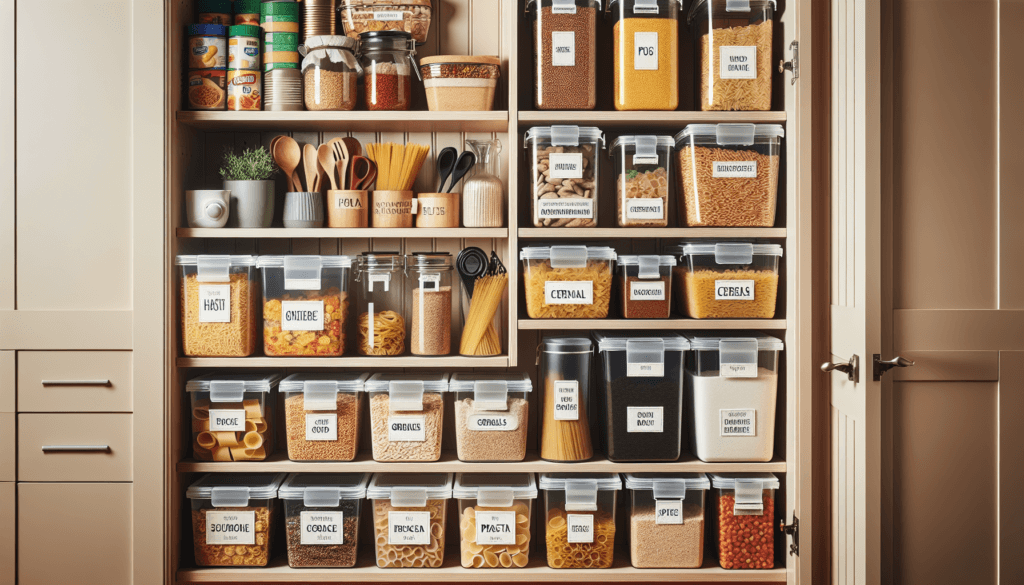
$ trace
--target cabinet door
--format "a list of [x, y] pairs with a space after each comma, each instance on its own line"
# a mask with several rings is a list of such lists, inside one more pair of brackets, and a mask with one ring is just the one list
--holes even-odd
[[16, 581], [15, 567], [16, 547], [16, 515], [15, 482], [0, 482], [0, 585], [13, 585]]

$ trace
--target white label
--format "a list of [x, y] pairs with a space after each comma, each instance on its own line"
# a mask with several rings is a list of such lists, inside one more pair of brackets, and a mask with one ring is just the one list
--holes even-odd
[[627, 363], [627, 377], [664, 377], [664, 363], [645, 363], [637, 362], [635, 363]]
[[629, 300], [634, 301], [662, 301], [666, 300], [665, 289], [665, 282], [661, 280], [649, 282], [635, 280], [630, 282]]
[[567, 543], [594, 543], [594, 530], [593, 515], [587, 514], [567, 514]]
[[[575, 35], [574, 31], [552, 31], [552, 53], [551, 57], [553, 66], [575, 66]], [[573, 6], [573, 11], [575, 14], [575, 6]]]
[[388, 545], [430, 545], [430, 512], [405, 512], [391, 511], [388, 516], [389, 530]]
[[245, 411], [240, 409], [209, 409], [209, 415], [210, 431], [245, 432]]
[[375, 11], [373, 14], [373, 19], [377, 21], [401, 21], [404, 19], [404, 15], [403, 11]]
[[656, 525], [679, 525], [684, 523], [683, 518], [683, 500], [656, 500]]
[[516, 523], [515, 519], [516, 513], [511, 511], [491, 512], [477, 511], [476, 516], [476, 545], [513, 545], [516, 541]]
[[419, 277], [420, 288], [426, 291], [435, 291], [440, 289], [441, 274], [421, 274]]
[[331, 512], [301, 511], [300, 516], [301, 530], [300, 545], [339, 545], [344, 544], [343, 525], [343, 512]]
[[659, 198], [634, 198], [626, 199], [626, 208], [625, 213], [627, 219], [642, 219], [659, 220], [665, 218], [664, 207], [664, 199]]
[[474, 414], [467, 417], [467, 426], [469, 430], [478, 431], [512, 431], [518, 429], [518, 418], [506, 415], [494, 414]]
[[374, 283], [382, 283], [384, 292], [389, 292], [390, 273], [371, 273], [368, 280], [369, 292], [374, 292]]
[[659, 41], [657, 32], [634, 32], [634, 70], [658, 70], [658, 57]]
[[206, 543], [212, 545], [255, 545], [255, 511], [221, 511], [207, 510], [206, 515]]
[[594, 216], [594, 200], [590, 198], [556, 198], [552, 199], [539, 199], [537, 209], [538, 217], [542, 219], [546, 218], [561, 219], [583, 218], [592, 219]]
[[593, 305], [593, 281], [580, 281], [576, 282], [568, 281], [545, 281], [545, 303], [551, 305], [566, 304]]
[[389, 442], [425, 442], [425, 415], [391, 415], [388, 420], [388, 438]]
[[338, 437], [337, 428], [337, 413], [324, 413], [322, 414], [306, 414], [306, 441], [336, 441]]
[[575, 380], [554, 381], [554, 420], [569, 420], [574, 421], [579, 419], [579, 383]]
[[736, 436], [756, 436], [756, 409], [720, 409], [720, 416], [721, 424], [720, 435], [723, 437]]
[[660, 164], [660, 160], [657, 154], [652, 155], [648, 155], [634, 154], [632, 157], [633, 165], [655, 165]]
[[757, 364], [747, 363], [744, 364], [736, 363], [731, 364], [723, 363], [720, 364], [719, 377], [730, 378], [756, 378], [758, 374], [757, 368]]
[[715, 280], [715, 300], [722, 301], [733, 301], [738, 300], [747, 301], [751, 301], [755, 299], [753, 280]]
[[713, 178], [757, 178], [757, 161], [737, 161], [733, 162], [719, 161], [713, 161]]
[[627, 426], [626, 428], [628, 433], [662, 433], [664, 429], [663, 407], [627, 407]]
[[757, 46], [720, 46], [720, 70], [719, 77], [723, 79], [757, 79]]
[[281, 327], [283, 331], [319, 331], [324, 329], [324, 301], [282, 301], [282, 316]]
[[551, 178], [566, 179], [582, 179], [584, 170], [582, 153], [551, 153], [549, 156], [549, 174]]
[[199, 285], [199, 301], [200, 305], [199, 318], [199, 322], [206, 323], [228, 323], [231, 321], [230, 314], [230, 285]]
[[577, 8], [574, 3], [569, 5], [552, 5], [551, 10], [552, 14], [570, 14], [574, 15], [577, 14]]

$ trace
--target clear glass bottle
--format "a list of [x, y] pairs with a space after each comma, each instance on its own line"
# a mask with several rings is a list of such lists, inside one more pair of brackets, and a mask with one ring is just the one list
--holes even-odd
[[406, 257], [405, 302], [411, 353], [415, 355], [448, 355], [451, 351], [452, 331], [452, 292], [451, 279], [453, 267], [451, 254], [446, 252], [417, 252]]
[[463, 183], [463, 225], [468, 228], [487, 227], [504, 227], [504, 185], [499, 177], [501, 144], [499, 140], [476, 140], [468, 139], [465, 146], [472, 151], [476, 157], [476, 163], [469, 178]]

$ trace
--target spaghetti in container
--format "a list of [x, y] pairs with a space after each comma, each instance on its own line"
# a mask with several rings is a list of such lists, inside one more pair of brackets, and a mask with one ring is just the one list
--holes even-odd
[[545, 535], [548, 567], [558, 569], [610, 568], [614, 561], [616, 492], [622, 489], [622, 483], [618, 474], [544, 473], [540, 475], [539, 488], [544, 491], [545, 509]]
[[504, 473], [494, 474], [472, 473], [458, 473], [455, 478], [453, 497], [458, 500], [461, 563], [464, 568], [522, 568], [528, 564], [531, 544], [532, 504], [538, 493], [533, 473]]
[[182, 279], [180, 288], [182, 332], [182, 347], [184, 355], [196, 357], [245, 357], [252, 354], [256, 347], [259, 287], [255, 277], [256, 257], [241, 255], [229, 256], [209, 255], [187, 256], [176, 256], [176, 264], [182, 267]]
[[698, 96], [703, 111], [735, 110], [754, 111], [766, 111], [771, 109], [773, 14], [776, 4], [776, 0], [697, 0], [691, 6], [688, 19], [694, 44], [695, 72], [699, 86]]
[[348, 256], [260, 256], [259, 263], [263, 276], [264, 352], [269, 356], [341, 356], [345, 348], [345, 329], [349, 308], [349, 284], [352, 258]]
[[376, 565], [381, 568], [440, 568], [444, 560], [446, 513], [448, 500], [452, 497], [452, 474], [438, 473], [378, 473], [373, 476], [366, 492], [367, 498], [373, 502], [373, 519]]
[[607, 317], [611, 295], [613, 265], [617, 255], [613, 248], [589, 246], [545, 246], [541, 247], [526, 247], [521, 250], [520, 257], [524, 264], [524, 284], [528, 317], [535, 319], [595, 319]]
[[357, 320], [358, 334], [358, 350], [360, 355], [396, 356], [404, 353], [406, 344], [406, 317], [402, 301], [405, 275], [403, 256], [396, 252], [368, 252], [358, 256], [356, 280], [359, 284], [360, 291]]
[[543, 460], [559, 462], [578, 462], [593, 458], [593, 446], [590, 423], [592, 416], [590, 406], [590, 367], [593, 350], [591, 340], [587, 338], [545, 337], [538, 349], [540, 374], [543, 385], [543, 404], [541, 408], [541, 433], [540, 456]]
[[280, 374], [208, 374], [190, 380], [186, 385], [186, 393], [190, 396], [192, 441], [194, 459], [202, 461], [257, 461], [266, 459], [273, 446], [273, 419], [274, 403], [269, 394], [276, 389], [281, 378]]

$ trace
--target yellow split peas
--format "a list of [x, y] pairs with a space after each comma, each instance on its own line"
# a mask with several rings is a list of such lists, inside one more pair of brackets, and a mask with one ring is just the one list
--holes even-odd
[[[614, 24], [614, 105], [616, 110], [676, 110], [679, 101], [678, 82], [679, 75], [678, 54], [678, 21], [674, 18], [623, 18]], [[637, 36], [640, 32], [641, 49], [657, 48], [657, 69], [636, 69], [637, 64], [644, 66], [644, 58], [638, 57]], [[642, 33], [655, 33], [658, 42], [653, 43], [650, 36]]]

